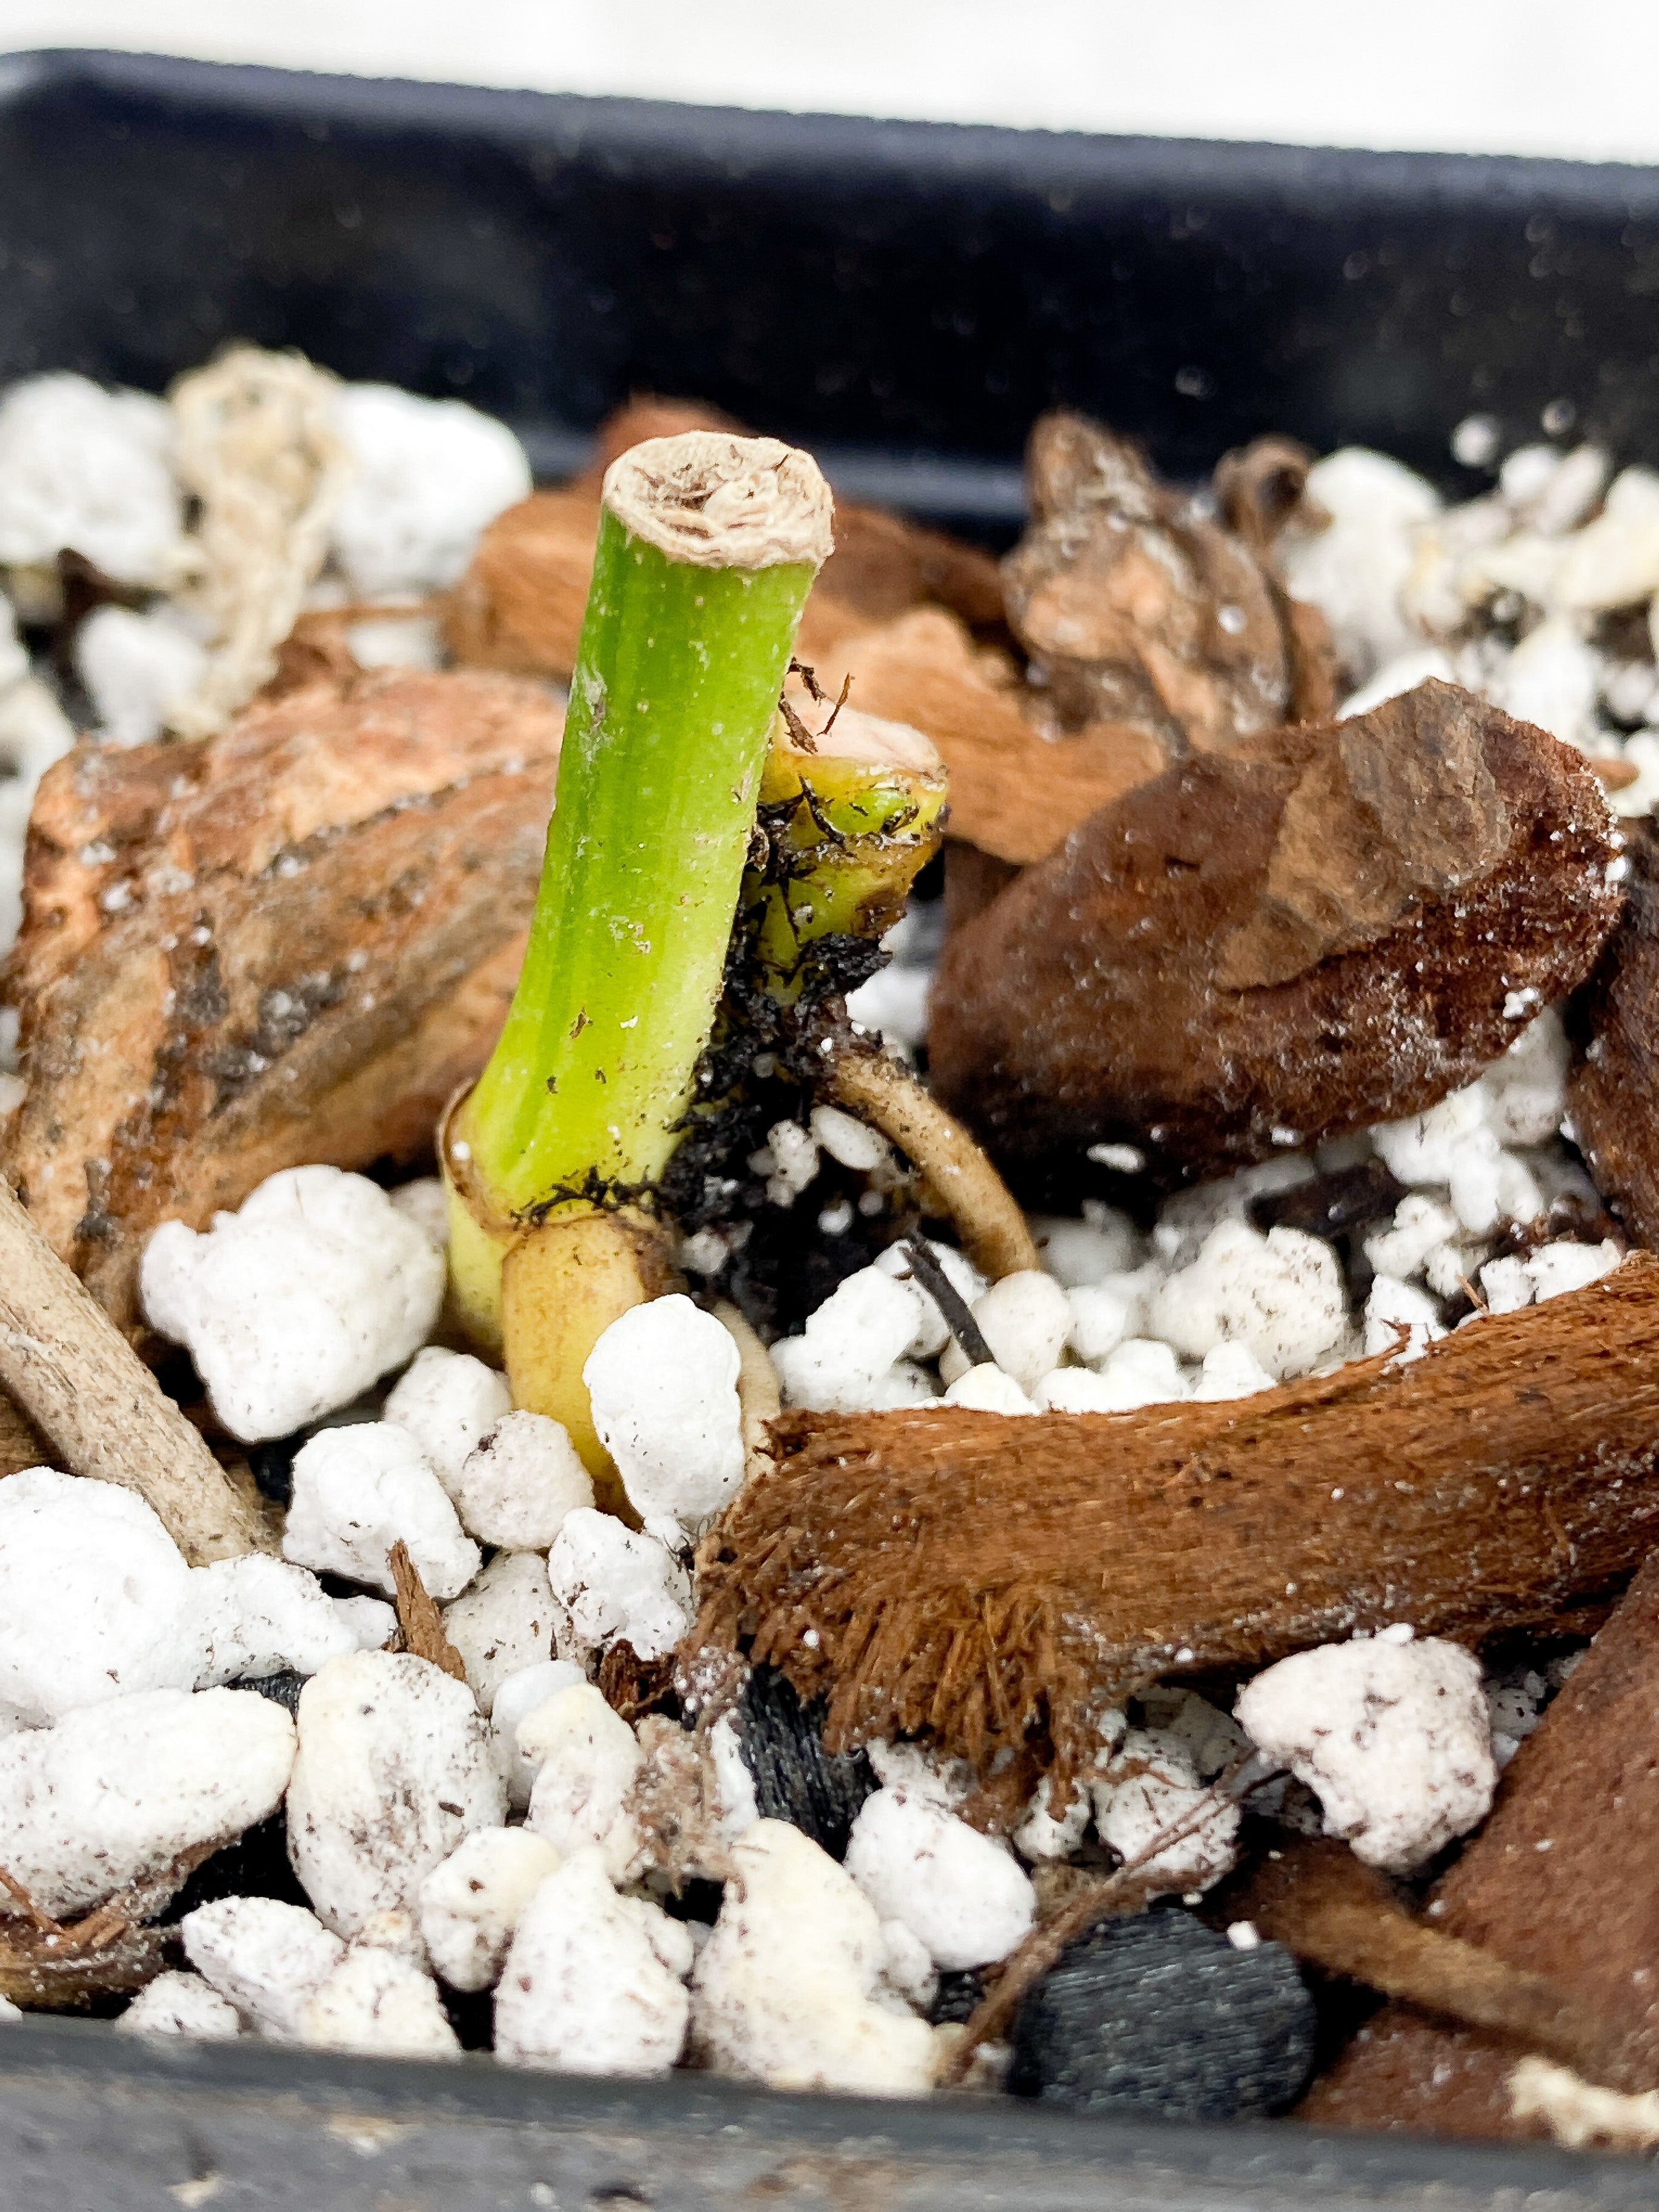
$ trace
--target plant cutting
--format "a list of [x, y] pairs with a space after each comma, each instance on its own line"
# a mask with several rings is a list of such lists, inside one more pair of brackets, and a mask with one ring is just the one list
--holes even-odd
[[773, 725], [805, 598], [830, 547], [830, 494], [811, 457], [776, 442], [698, 431], [632, 447], [610, 469], [538, 898], [520, 980], [500, 1040], [478, 1083], [446, 1116], [442, 1151], [450, 1196], [453, 1288], [465, 1325], [480, 1343], [501, 1347], [518, 1405], [561, 1419], [596, 1474], [607, 1465], [587, 1409], [580, 1369], [597, 1337], [622, 1311], [665, 1288], [672, 1267], [662, 1227], [642, 1202], [673, 1152], [714, 1019]]

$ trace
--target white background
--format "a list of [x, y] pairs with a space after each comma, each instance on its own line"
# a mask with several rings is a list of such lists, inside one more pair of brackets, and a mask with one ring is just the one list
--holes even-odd
[[80, 44], [351, 72], [748, 105], [1044, 126], [1374, 146], [1539, 153], [1636, 161], [1659, 161], [1659, 0], [0, 0], [0, 51]]

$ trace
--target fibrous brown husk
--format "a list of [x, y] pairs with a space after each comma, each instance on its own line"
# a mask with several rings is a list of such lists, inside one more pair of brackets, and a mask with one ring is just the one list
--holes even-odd
[[[1527, 1972], [1548, 1977], [1580, 2011], [1599, 2020], [1603, 2042], [1595, 2079], [1626, 2092], [1650, 2088], [1659, 2076], [1659, 1887], [1651, 1876], [1652, 1841], [1659, 1819], [1659, 1559], [1650, 1561], [1504, 1773], [1487, 1824], [1436, 1887], [1428, 1908], [1432, 1925]], [[1452, 2028], [1407, 2005], [1390, 2003], [1310, 2092], [1299, 2115], [1319, 2124], [1479, 2136], [1544, 2134], [1543, 2123], [1516, 2119], [1506, 2088], [1516, 2046], [1480, 2028]]]
[[133, 1322], [137, 1257], [150, 1226], [172, 1215], [199, 1226], [278, 1169], [309, 1161], [361, 1168], [380, 1158], [422, 1159], [447, 1098], [482, 1065], [513, 990], [538, 878], [562, 722], [542, 687], [475, 672], [438, 675], [385, 671], [254, 706], [220, 738], [118, 751], [84, 746], [48, 771], [36, 801], [27, 862], [24, 927], [7, 972], [6, 996], [20, 1008], [27, 1097], [12, 1126], [7, 1170], [47, 1237], [124, 1326]]
[[804, 1697], [829, 1694], [829, 1745], [918, 1731], [982, 1765], [1003, 1748], [1054, 1759], [1064, 1773], [1094, 1750], [1100, 1709], [1171, 1673], [1260, 1666], [1297, 1649], [1405, 1619], [1425, 1633], [1473, 1637], [1504, 1627], [1561, 1623], [1619, 1589], [1659, 1535], [1659, 1262], [1639, 1254], [1589, 1288], [1459, 1331], [1413, 1359], [1372, 1358], [1242, 1401], [1154, 1407], [1126, 1415], [1006, 1417], [943, 1406], [845, 1417], [788, 1413], [774, 1427], [779, 1465], [742, 1492], [700, 1551], [698, 1640], [729, 1646], [752, 1635], [751, 1659], [781, 1667]]
[[1629, 877], [1626, 907], [1589, 984], [1568, 1009], [1568, 1025], [1576, 1049], [1566, 1097], [1571, 1126], [1601, 1195], [1610, 1203], [1633, 1236], [1651, 1248], [1659, 1243], [1659, 1129], [1650, 1103], [1659, 1093], [1659, 827], [1645, 819], [1626, 825]]
[[1422, 1110], [1480, 1073], [1518, 1035], [1516, 1010], [1557, 1000], [1587, 975], [1620, 911], [1613, 824], [1595, 781], [1577, 752], [1455, 687], [1432, 682], [1352, 720], [1262, 732], [1229, 753], [1182, 761], [1103, 811], [948, 941], [932, 995], [931, 1066], [934, 1085], [1013, 1171], [1058, 1174], [1091, 1143], [1122, 1139], [1143, 1147], [1165, 1178], [1213, 1174], [1337, 1133]]
[[1002, 564], [1009, 622], [1044, 676], [1047, 700], [1062, 732], [1103, 722], [1131, 723], [1156, 735], [1173, 754], [1217, 750], [1289, 717], [1295, 688], [1291, 647], [1274, 587], [1256, 553], [1190, 495], [1160, 483], [1138, 447], [1083, 416], [1061, 411], [1039, 419], [1028, 442], [1026, 471], [1033, 520], [1024, 539]]

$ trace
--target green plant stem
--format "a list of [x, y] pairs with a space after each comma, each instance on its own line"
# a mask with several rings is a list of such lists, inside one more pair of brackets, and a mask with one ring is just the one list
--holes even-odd
[[522, 975], [500, 1041], [458, 1125], [479, 1183], [514, 1213], [590, 1178], [628, 1185], [655, 1181], [668, 1160], [715, 1007], [777, 700], [814, 568], [805, 560], [749, 569], [683, 562], [628, 532], [608, 507], [603, 511], [538, 902]]

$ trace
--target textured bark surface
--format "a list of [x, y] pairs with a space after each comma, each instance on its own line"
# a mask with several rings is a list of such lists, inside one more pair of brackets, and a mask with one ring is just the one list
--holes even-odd
[[1101, 721], [1133, 723], [1160, 738], [1174, 754], [1213, 750], [1288, 719], [1294, 690], [1289, 645], [1273, 586], [1255, 552], [1191, 495], [1159, 483], [1138, 447], [1086, 417], [1061, 411], [1039, 419], [1027, 444], [1026, 476], [1033, 520], [1024, 538], [1002, 564], [1009, 622], [1043, 675], [1046, 702], [1063, 732]]
[[562, 720], [542, 688], [496, 676], [384, 672], [254, 707], [219, 738], [121, 751], [82, 748], [47, 773], [30, 828], [23, 930], [7, 972], [6, 996], [20, 1008], [27, 1097], [11, 1128], [6, 1168], [42, 1230], [123, 1326], [134, 1322], [137, 1260], [149, 1227], [172, 1215], [199, 1226], [279, 1168], [317, 1160], [359, 1168], [380, 1158], [420, 1158], [446, 1098], [481, 1066], [511, 996], [539, 867]]
[[1457, 1332], [1414, 1360], [1372, 1359], [1241, 1401], [1156, 1407], [1125, 1415], [1006, 1417], [943, 1407], [843, 1417], [788, 1413], [773, 1428], [780, 1463], [735, 1500], [700, 1552], [701, 1641], [728, 1645], [752, 1633], [752, 1659], [782, 1668], [805, 1697], [829, 1693], [830, 1746], [919, 1729], [981, 1765], [1005, 1746], [1069, 1766], [1093, 1753], [1095, 1712], [1152, 1680], [1198, 1669], [1256, 1668], [1295, 1650], [1404, 1620], [1423, 1632], [1474, 1638], [1502, 1627], [1559, 1624], [1621, 1587], [1659, 1536], [1659, 1262], [1640, 1254], [1588, 1289]]
[[[1594, 2078], [1628, 2093], [1650, 2088], [1659, 2076], [1659, 1883], [1653, 1873], [1653, 1838], [1659, 1824], [1659, 1559], [1649, 1562], [1503, 1778], [1493, 1814], [1432, 1894], [1432, 1925], [1531, 1972], [1546, 1975], [1582, 2010], [1597, 2016], [1603, 2030], [1603, 2063]], [[1514, 2119], [1505, 2083], [1517, 2056], [1514, 2043], [1479, 2029], [1452, 2029], [1405, 2005], [1389, 2004], [1310, 2091], [1299, 2116], [1319, 2125], [1480, 2136], [1545, 2135], [1543, 2124]]]
[[1265, 732], [1229, 753], [1181, 762], [1103, 810], [948, 941], [933, 992], [929, 1062], [935, 1087], [1013, 1171], [1054, 1175], [1098, 1140], [1133, 1141], [1170, 1180], [1221, 1173], [1280, 1149], [1422, 1110], [1476, 1075], [1519, 1034], [1516, 1010], [1557, 1000], [1588, 975], [1620, 910], [1613, 821], [1593, 774], [1570, 747], [1449, 685], [1430, 683], [1352, 721]]
[[1599, 1192], [1638, 1240], [1651, 1248], [1659, 1243], [1659, 1123], [1651, 1107], [1659, 1092], [1659, 828], [1645, 818], [1626, 827], [1630, 867], [1626, 908], [1589, 982], [1568, 1009], [1568, 1024], [1576, 1050], [1568, 1090], [1568, 1116]]

